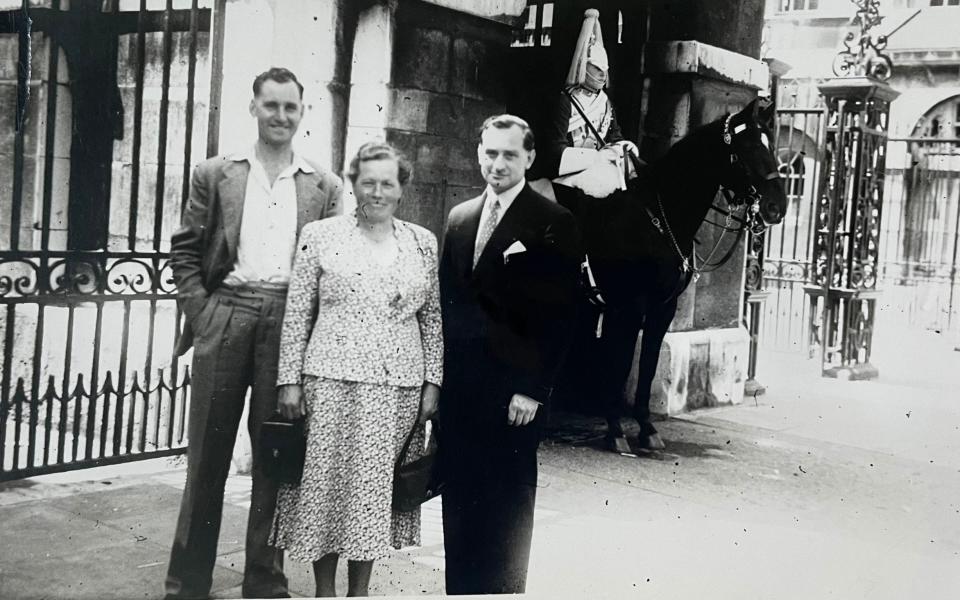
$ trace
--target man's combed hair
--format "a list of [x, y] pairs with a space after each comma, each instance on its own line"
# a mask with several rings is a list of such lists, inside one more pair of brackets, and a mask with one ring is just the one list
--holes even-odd
[[405, 158], [403, 154], [387, 142], [380, 140], [364, 143], [348, 165], [347, 176], [351, 183], [356, 183], [361, 163], [374, 160], [393, 160], [397, 162], [398, 168], [398, 182], [402, 185], [406, 185], [412, 177], [413, 171], [411, 163]]
[[273, 67], [268, 70], [258, 75], [254, 80], [252, 85], [254, 96], [259, 96], [264, 82], [270, 80], [280, 83], [292, 82], [296, 84], [301, 98], [302, 98], [304, 88], [292, 71], [282, 67]]
[[535, 146], [535, 139], [533, 131], [527, 122], [523, 119], [517, 116], [509, 114], [503, 114], [488, 117], [480, 128], [478, 136], [482, 144], [482, 133], [491, 127], [499, 129], [508, 129], [515, 126], [520, 128], [523, 134], [523, 148], [528, 151], [534, 150]]

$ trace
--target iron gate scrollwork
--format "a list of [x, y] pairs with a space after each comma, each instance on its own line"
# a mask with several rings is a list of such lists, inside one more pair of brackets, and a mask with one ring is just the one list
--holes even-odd
[[17, 118], [0, 122], [15, 139], [9, 183], [2, 186], [0, 233], [0, 341], [3, 353], [0, 398], [0, 480], [180, 453], [185, 450], [190, 373], [172, 353], [180, 319], [169, 263], [168, 241], [189, 191], [191, 161], [215, 152], [217, 111], [209, 111], [208, 98], [217, 101], [220, 80], [210, 67], [222, 51], [222, 31], [212, 31], [214, 13], [222, 17], [223, 0], [167, 0], [164, 10], [148, 10], [145, 0], [129, 10], [126, 3], [77, 0], [62, 4], [55, 0], [49, 5], [0, 13], [0, 44], [17, 45], [21, 59], [15, 84], [19, 102]]

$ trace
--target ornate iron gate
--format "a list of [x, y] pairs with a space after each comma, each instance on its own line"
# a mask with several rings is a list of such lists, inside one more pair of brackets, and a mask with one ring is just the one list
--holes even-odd
[[222, 53], [222, 2], [167, 1], [164, 10], [148, 10], [145, 0], [129, 10], [127, 2], [78, 0], [63, 4], [54, 0], [49, 8], [27, 8], [0, 14], [0, 42], [20, 56], [15, 89], [3, 90], [17, 97], [17, 117], [2, 121], [3, 134], [13, 140], [13, 153], [4, 157], [5, 178], [0, 221], [0, 342], [2, 346], [2, 388], [0, 392], [0, 480], [180, 453], [185, 450], [185, 423], [191, 375], [172, 353], [179, 317], [168, 262], [168, 241], [188, 194], [191, 161], [216, 152], [217, 112], [207, 108], [219, 104], [219, 60]]
[[782, 224], [766, 231], [761, 253], [754, 252], [748, 257], [747, 288], [751, 300], [749, 326], [758, 346], [766, 350], [797, 352], [809, 352], [806, 329], [809, 321], [809, 308], [803, 288], [810, 279], [815, 214], [814, 209], [820, 172], [821, 151], [825, 134], [826, 112], [824, 107], [778, 107], [775, 134], [775, 147], [789, 203]]
[[810, 300], [810, 344], [819, 346], [822, 373], [827, 376], [857, 379], [872, 379], [879, 374], [870, 361], [874, 326], [880, 289], [877, 285], [880, 267], [878, 253], [885, 179], [887, 134], [890, 102], [899, 94], [884, 82], [870, 77], [834, 78], [818, 86], [828, 105], [828, 122], [822, 173], [815, 213], [813, 249], [814, 268], [805, 290]]

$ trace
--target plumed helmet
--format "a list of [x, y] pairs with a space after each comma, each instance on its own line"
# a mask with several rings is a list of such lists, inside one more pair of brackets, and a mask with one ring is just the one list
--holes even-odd
[[588, 63], [606, 72], [609, 68], [608, 58], [604, 47], [599, 20], [599, 11], [595, 9], [586, 9], [583, 21], [566, 81], [567, 86], [582, 85], [586, 77], [586, 67]]

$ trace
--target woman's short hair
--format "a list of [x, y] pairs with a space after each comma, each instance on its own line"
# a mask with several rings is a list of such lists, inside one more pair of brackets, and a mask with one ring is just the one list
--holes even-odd
[[348, 165], [347, 176], [351, 183], [356, 183], [361, 163], [374, 160], [395, 160], [398, 166], [398, 182], [402, 185], [406, 185], [412, 177], [413, 173], [412, 165], [401, 152], [385, 141], [380, 140], [364, 143]]

